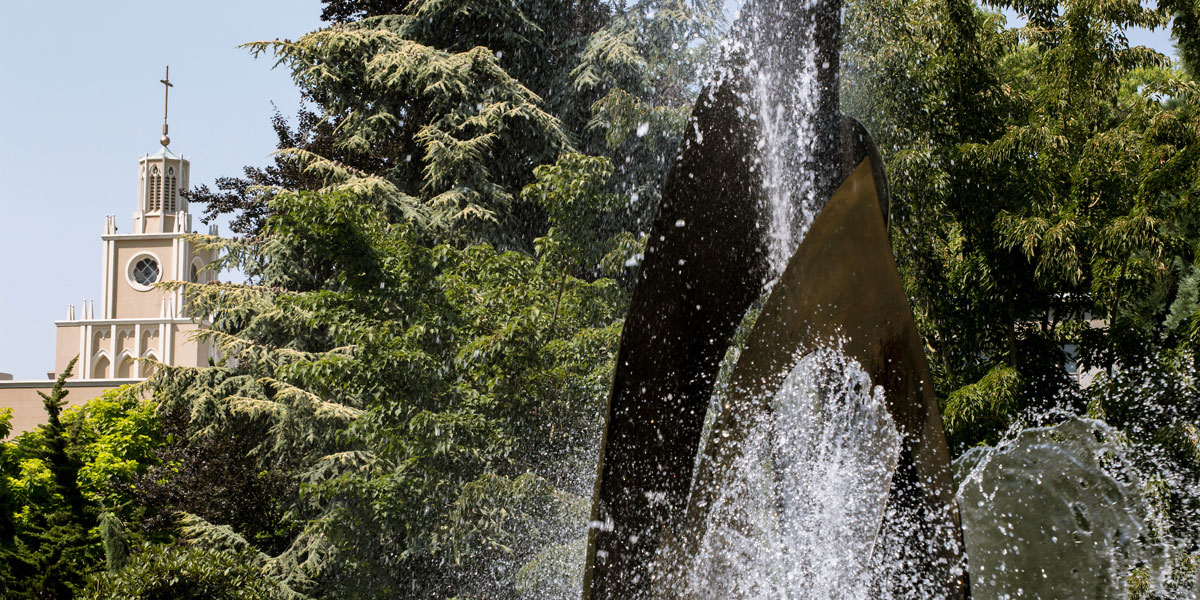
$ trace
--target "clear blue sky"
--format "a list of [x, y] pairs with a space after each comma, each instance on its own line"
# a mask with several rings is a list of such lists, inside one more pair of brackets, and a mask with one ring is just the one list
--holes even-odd
[[[139, 155], [156, 150], [161, 125], [162, 67], [171, 64], [171, 148], [191, 159], [192, 184], [210, 183], [218, 176], [240, 174], [242, 165], [265, 165], [276, 141], [269, 124], [273, 103], [287, 115], [298, 107], [299, 97], [285, 72], [271, 70], [271, 60], [251, 58], [238, 44], [261, 39], [294, 38], [319, 27], [320, 0], [194, 0], [190, 2], [103, 2], [71, 0], [53, 3], [17, 2], [4, 6], [5, 31], [0, 42], [0, 160], [0, 310], [0, 370], [22, 379], [42, 378], [53, 366], [56, 320], [65, 318], [67, 305], [100, 296], [101, 236], [105, 214], [116, 214], [119, 228], [128, 232], [136, 200], [136, 162]], [[1164, 32], [1134, 36], [1133, 41], [1173, 52]]]

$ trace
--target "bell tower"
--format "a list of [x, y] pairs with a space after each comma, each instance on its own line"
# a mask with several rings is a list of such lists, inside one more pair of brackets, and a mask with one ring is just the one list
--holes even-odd
[[139, 158], [139, 188], [137, 209], [134, 214], [134, 233], [167, 233], [175, 231], [182, 215], [187, 215], [188, 206], [184, 193], [189, 187], [190, 161], [171, 152], [166, 145], [157, 152]]
[[[108, 216], [102, 237], [102, 289], [98, 312], [91, 300], [84, 302], [79, 320], [73, 306], [68, 309], [68, 320], [57, 322], [59, 334], [56, 370], [61, 370], [72, 355], [81, 355], [74, 376], [79, 379], [138, 379], [148, 375], [155, 362], [174, 365], [199, 366], [216, 357], [212, 348], [191, 341], [190, 332], [203, 324], [187, 316], [183, 290], [164, 290], [158, 283], [180, 281], [201, 284], [216, 281], [216, 273], [205, 268], [217, 257], [215, 251], [199, 249], [187, 236], [194, 232], [185, 192], [189, 187], [190, 161], [169, 149], [168, 125], [169, 71], [161, 82], [164, 87], [164, 117], [158, 151], [138, 158], [138, 189], [131, 232], [118, 231], [117, 218]], [[206, 233], [216, 236], [215, 224]]]
[[[206, 326], [204, 318], [187, 313], [183, 289], [165, 289], [160, 283], [177, 281], [198, 284], [217, 282], [217, 273], [207, 267], [218, 257], [215, 250], [199, 248], [189, 234], [194, 233], [185, 192], [189, 188], [190, 162], [170, 150], [167, 120], [168, 96], [172, 83], [164, 76], [164, 120], [158, 151], [139, 158], [136, 204], [130, 232], [119, 231], [115, 215], [106, 216], [102, 237], [102, 286], [98, 312], [93, 300], [85, 299], [77, 312], [75, 305], [67, 306], [66, 319], [55, 323], [57, 334], [54, 368], [47, 380], [13, 381], [0, 375], [0, 407], [14, 408], [14, 431], [19, 433], [43, 422], [45, 415], [38, 391], [48, 391], [54, 379], [75, 356], [79, 358], [67, 383], [70, 404], [79, 404], [117, 386], [145, 379], [160, 365], [195, 367], [219, 359], [216, 349], [208, 343], [195, 341], [193, 333]], [[211, 236], [218, 235], [215, 224], [206, 231]]]

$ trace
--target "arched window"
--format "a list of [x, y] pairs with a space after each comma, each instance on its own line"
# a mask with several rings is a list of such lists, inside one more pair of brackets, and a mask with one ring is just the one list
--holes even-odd
[[143, 357], [147, 352], [157, 349], [158, 333], [157, 329], [146, 328], [142, 330], [141, 341], [141, 346], [143, 353]]
[[162, 206], [162, 179], [160, 171], [157, 165], [151, 166], [147, 196], [149, 211], [155, 211], [160, 210]]
[[110, 362], [106, 354], [100, 354], [94, 361], [92, 372], [92, 378], [99, 379], [108, 379], [110, 376]]
[[116, 378], [130, 378], [134, 377], [134, 360], [132, 356], [125, 354], [120, 361], [116, 373]]
[[147, 378], [151, 377], [157, 369], [157, 364], [160, 360], [156, 353], [149, 351], [143, 354], [142, 359], [150, 359], [141, 364], [141, 376]]
[[133, 338], [134, 332], [132, 329], [120, 328], [117, 333], [117, 342], [116, 347], [118, 352], [131, 348], [134, 342]]
[[166, 212], [175, 212], [177, 209], [177, 180], [174, 167], [168, 167], [166, 194], [164, 206]]

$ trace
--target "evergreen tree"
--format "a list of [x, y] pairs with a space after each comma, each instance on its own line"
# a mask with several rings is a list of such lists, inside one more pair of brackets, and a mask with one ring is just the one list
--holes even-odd
[[545, 229], [546, 215], [537, 205], [522, 201], [516, 192], [531, 180], [533, 167], [553, 161], [558, 152], [574, 150], [610, 158], [616, 171], [611, 185], [631, 200], [619, 223], [634, 234], [644, 228], [700, 81], [702, 64], [723, 23], [720, 3], [710, 0], [651, 0], [619, 5], [590, 0], [564, 3], [533, 0], [511, 3], [482, 0], [468, 4], [426, 0], [418, 2], [328, 2], [323, 16], [335, 25], [292, 42], [249, 45], [256, 52], [271, 52], [292, 69], [304, 96], [313, 102], [313, 113], [302, 112], [295, 130], [277, 118], [281, 153], [271, 169], [247, 169], [245, 177], [220, 179], [217, 193], [202, 187], [193, 193], [194, 200], [207, 203], [206, 219], [224, 213], [242, 214], [234, 221], [237, 231], [255, 231], [270, 196], [280, 188], [317, 190], [358, 177], [386, 182], [383, 193], [408, 208], [406, 218], [423, 207], [437, 226], [436, 239], [459, 243], [483, 240], [533, 253], [532, 241]]
[[[63, 384], [73, 369], [73, 362], [43, 399], [49, 422], [0, 445], [0, 488], [11, 492], [0, 516], [13, 535], [0, 543], [0, 580], [13, 598], [72, 598], [84, 588], [88, 575], [104, 568], [106, 555], [119, 558], [119, 548], [107, 542], [117, 538], [103, 535], [106, 525], [97, 515], [106, 514], [129, 523], [140, 524], [144, 509], [135, 504], [130, 487], [136, 475], [150, 468], [154, 461], [153, 450], [160, 442], [155, 433], [157, 426], [152, 402], [140, 400], [130, 387], [109, 391], [79, 407], [65, 408], [66, 390]], [[124, 528], [122, 536], [127, 540], [149, 536], [158, 539], [169, 538], [169, 534], [144, 530]]]
[[[303, 94], [314, 102], [321, 119], [314, 123], [305, 112], [295, 132], [277, 120], [281, 149], [287, 150], [270, 170], [247, 170], [247, 178], [218, 181], [219, 193], [198, 189], [195, 198], [209, 203], [208, 216], [235, 211], [260, 216], [272, 189], [256, 188], [264, 184], [292, 189], [318, 189], [360, 175], [382, 177], [384, 194], [414, 210], [429, 209], [439, 239], [486, 240], [531, 251], [532, 240], [544, 225], [544, 215], [514, 194], [530, 179], [533, 166], [552, 161], [558, 151], [573, 148], [577, 138], [570, 129], [582, 130], [591, 98], [570, 92], [569, 73], [585, 37], [606, 14], [598, 2], [561, 3], [480, 1], [470, 5], [425, 1], [406, 3], [343, 3], [327, 7], [327, 17], [339, 23], [289, 44], [250, 44], [255, 52], [271, 51], [292, 68]], [[237, 221], [238, 229], [253, 230], [252, 224]]]
[[[600, 419], [638, 248], [722, 23], [720, 3], [710, 0], [600, 1], [327, 0], [323, 16], [331, 25], [297, 40], [250, 44], [290, 69], [307, 102], [294, 125], [275, 115], [280, 152], [273, 165], [192, 192], [209, 217], [234, 212], [241, 240], [191, 239], [225, 253], [215, 266], [242, 269], [247, 283], [163, 284], [185, 293], [191, 314], [212, 324], [197, 337], [220, 348], [225, 360], [205, 368], [164, 367], [136, 392], [114, 393], [65, 412], [63, 378], [45, 398], [50, 424], [0, 447], [0, 582], [19, 597], [70, 597], [93, 572], [90, 597], [355, 598], [549, 598], [576, 594]], [[1197, 83], [1153, 52], [1127, 45], [1126, 27], [1163, 25], [1170, 13], [1185, 61], [1194, 61], [1192, 4], [1002, 2], [1030, 18], [1028, 27], [1007, 30], [1000, 16], [965, 0], [864, 0], [846, 3], [845, 109], [867, 123], [882, 148], [893, 187], [891, 237], [923, 336], [954, 450], [997, 439], [1011, 423], [1058, 402], [1106, 419], [1198, 480], [1197, 406], [1190, 387], [1200, 335], [1200, 155]], [[1098, 385], [1082, 391], [1064, 376], [1072, 360], [1109, 371]], [[1164, 383], [1147, 410], [1131, 366], [1143, 363]], [[1174, 481], [1162, 488], [1169, 502], [1184, 499]], [[1195, 528], [1176, 518], [1179, 536]]]
[[230, 228], [234, 234], [254, 235], [260, 230], [267, 215], [270, 199], [281, 190], [319, 190], [327, 184], [325, 173], [315, 170], [305, 170], [301, 161], [288, 152], [299, 149], [308, 154], [324, 157], [338, 164], [360, 173], [377, 171], [382, 167], [380, 159], [371, 156], [340, 151], [335, 145], [334, 123], [304, 106], [297, 113], [294, 127], [279, 111], [272, 117], [272, 125], [278, 140], [273, 164], [266, 167], [245, 166], [242, 177], [217, 177], [214, 190], [204, 183], [189, 192], [189, 201], [204, 206], [203, 222], [210, 222], [220, 215], [232, 216]]
[[[611, 7], [623, 22], [606, 30], [610, 7], [597, 3], [474, 3], [465, 8], [445, 2], [375, 3], [330, 3], [325, 16], [338, 24], [293, 42], [253, 44], [254, 51], [275, 53], [323, 116], [314, 129], [279, 129], [281, 141], [303, 141], [280, 154], [281, 164], [224, 186], [219, 214], [257, 192], [246, 240], [224, 243], [228, 262], [246, 269], [252, 285], [185, 286], [195, 312], [213, 316], [213, 330], [201, 335], [221, 345], [233, 360], [212, 370], [164, 369], [158, 386], [179, 451], [236, 439], [249, 458], [244, 471], [279, 473], [300, 485], [298, 494], [271, 495], [264, 512], [286, 514], [286, 548], [270, 550], [235, 510], [194, 513], [187, 534], [207, 541], [238, 538], [271, 554], [266, 567], [293, 588], [320, 597], [520, 596], [517, 572], [553, 573], [576, 563], [555, 558], [581, 538], [590, 466], [625, 294], [603, 273], [625, 277], [639, 245], [631, 230], [650, 203], [638, 198], [667, 161], [640, 148], [639, 137], [676, 138], [698, 87], [696, 67], [716, 20], [695, 24], [697, 6], [670, 2]], [[616, 31], [627, 41], [625, 66], [602, 43]], [[600, 156], [562, 154], [578, 147], [616, 155], [619, 166]], [[169, 477], [165, 492], [202, 487]], [[252, 187], [254, 183], [285, 187], [289, 181], [307, 194]], [[614, 97], [653, 119], [625, 113]]]
[[66, 397], [68, 392], [65, 388], [65, 381], [71, 377], [78, 356], [72, 358], [57, 378], [49, 394], [39, 391], [48, 417], [48, 422], [44, 430], [45, 444], [43, 458], [49, 466], [56, 485], [56, 492], [64, 498], [74, 519], [83, 523], [87, 518], [84, 498], [78, 484], [78, 474], [81, 464], [77, 457], [68, 456], [67, 449], [70, 434], [64, 427], [60, 417], [63, 407], [67, 405]]
[[106, 567], [109, 572], [116, 572], [125, 566], [128, 562], [128, 541], [124, 530], [124, 526], [113, 513], [106, 511], [99, 516], [100, 531], [105, 553]]
[[[7, 445], [0, 442], [0, 587], [8, 590], [17, 589], [20, 585], [21, 567], [27, 565], [19, 553], [16, 536], [18, 530], [15, 515], [18, 510], [18, 503], [11, 479], [11, 474], [17, 471], [17, 458]], [[6, 439], [11, 432], [12, 408], [0, 408], [0, 439]]]
[[[285, 514], [286, 543], [272, 548], [238, 516], [244, 509], [193, 515], [190, 536], [236, 538], [270, 556], [264, 566], [292, 589], [323, 597], [417, 597], [465, 595], [516, 597], [516, 572], [546, 548], [582, 537], [587, 477], [625, 296], [611, 280], [597, 279], [592, 263], [624, 263], [604, 256], [602, 232], [585, 227], [602, 219], [616, 199], [603, 197], [609, 171], [604, 160], [572, 156], [537, 172], [541, 183], [522, 195], [545, 208], [553, 225], [536, 258], [486, 247], [425, 246], [413, 225], [391, 222], [368, 196], [349, 193], [288, 193], [277, 196], [258, 237], [237, 241], [206, 240], [229, 250], [225, 260], [243, 267], [254, 284], [183, 284], [195, 314], [212, 315], [212, 328], [200, 336], [221, 345], [231, 363], [207, 369], [164, 368], [156, 380], [161, 409], [181, 448], [204, 448], [212, 439], [241, 450], [246, 473], [284, 472], [299, 485], [299, 493], [254, 495], [258, 513]], [[165, 488], [198, 488], [209, 481], [170, 476]]]
[[603, 149], [588, 148], [588, 152], [609, 157], [614, 167], [614, 184], [630, 201], [621, 221], [622, 228], [640, 237], [647, 231], [657, 207], [667, 171], [672, 166], [691, 108], [708, 73], [705, 69], [726, 26], [723, 3], [712, 0], [640, 0], [615, 4], [610, 22], [590, 35], [577, 66], [572, 71], [574, 89], [599, 96], [592, 105], [588, 131], [603, 136]]

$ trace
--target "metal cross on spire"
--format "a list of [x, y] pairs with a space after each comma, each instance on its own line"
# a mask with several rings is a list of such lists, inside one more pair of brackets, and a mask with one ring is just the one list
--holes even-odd
[[162, 132], [162, 136], [160, 139], [160, 143], [165, 147], [169, 145], [170, 139], [168, 136], [168, 126], [167, 122], [168, 114], [168, 108], [169, 88], [174, 86], [169, 81], [169, 65], [165, 67], [165, 74], [164, 79], [159, 81], [164, 85], [164, 119]]

